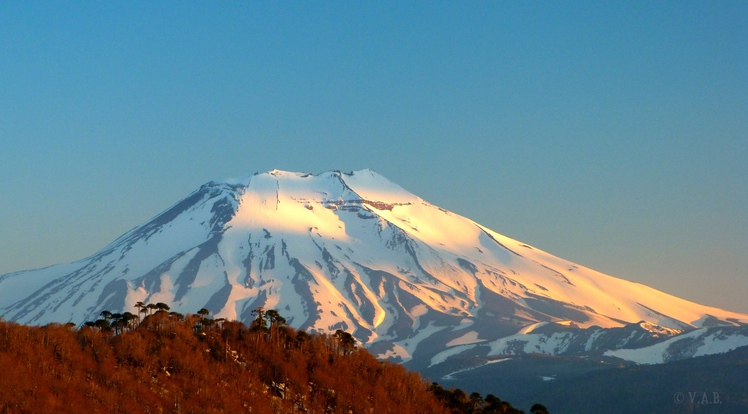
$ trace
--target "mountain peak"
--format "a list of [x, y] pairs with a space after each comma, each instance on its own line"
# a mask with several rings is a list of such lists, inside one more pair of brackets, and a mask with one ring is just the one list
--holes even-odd
[[276, 169], [262, 173], [256, 173], [252, 176], [232, 179], [223, 182], [229, 185], [243, 187], [245, 192], [266, 193], [277, 193], [279, 197], [284, 196], [297, 200], [324, 202], [367, 201], [388, 204], [404, 204], [418, 202], [422, 200], [380, 174], [371, 169], [366, 169], [348, 172], [333, 170], [317, 174], [313, 174], [306, 172], [294, 172]]

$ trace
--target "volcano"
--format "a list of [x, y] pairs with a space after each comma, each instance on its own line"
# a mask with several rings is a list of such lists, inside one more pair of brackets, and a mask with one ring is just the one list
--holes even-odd
[[96, 319], [103, 309], [115, 312], [133, 311], [137, 302], [169, 304], [174, 312], [193, 313], [204, 307], [216, 317], [251, 322], [255, 308], [276, 309], [293, 327], [321, 333], [344, 329], [380, 357], [429, 366], [468, 351], [487, 356], [516, 352], [564, 353], [570, 350], [613, 349], [649, 344], [697, 329], [741, 327], [748, 322], [748, 315], [700, 305], [639, 284], [603, 274], [497, 233], [467, 218], [432, 205], [370, 169], [346, 173], [331, 171], [316, 175], [275, 170], [237, 179], [209, 182], [142, 226], [136, 227], [90, 257], [75, 262], [0, 276], [0, 315], [9, 320], [29, 324], [81, 322]]

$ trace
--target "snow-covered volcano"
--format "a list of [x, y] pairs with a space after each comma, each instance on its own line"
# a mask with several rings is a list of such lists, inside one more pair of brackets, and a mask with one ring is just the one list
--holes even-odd
[[497, 233], [466, 218], [434, 206], [369, 169], [345, 174], [337, 171], [316, 175], [275, 170], [245, 178], [208, 183], [144, 225], [133, 229], [91, 257], [72, 263], [0, 276], [0, 314], [4, 319], [33, 324], [94, 320], [102, 310], [133, 311], [136, 302], [165, 302], [179, 313], [194, 313], [204, 306], [216, 316], [250, 322], [253, 310], [260, 306], [277, 309], [294, 327], [323, 332], [343, 328], [383, 356], [411, 359], [419, 352], [427, 359], [449, 347], [483, 343], [487, 345], [539, 323], [554, 322], [560, 326], [616, 328], [643, 321], [671, 333], [698, 327], [748, 323], [748, 316], [693, 303], [642, 285], [598, 273]]

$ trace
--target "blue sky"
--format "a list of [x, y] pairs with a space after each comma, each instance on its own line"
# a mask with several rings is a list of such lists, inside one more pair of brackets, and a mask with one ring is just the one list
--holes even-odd
[[371, 168], [430, 202], [470, 218], [501, 233], [605, 273], [645, 284], [702, 303], [748, 313], [748, 96], [748, 3], [742, 2], [376, 2], [80, 2], [2, 2], [0, 12], [0, 273], [71, 261], [89, 256], [132, 227], [142, 224], [207, 181], [278, 169], [313, 172]]

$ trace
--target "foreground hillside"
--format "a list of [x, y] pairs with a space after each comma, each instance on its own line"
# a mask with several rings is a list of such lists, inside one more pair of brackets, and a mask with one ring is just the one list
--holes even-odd
[[276, 413], [398, 413], [519, 412], [490, 394], [484, 401], [477, 393], [469, 397], [459, 390], [446, 390], [395, 364], [379, 361], [365, 350], [357, 347], [352, 337], [341, 330], [334, 335], [311, 335], [289, 328], [277, 313], [260, 309], [250, 329], [241, 323], [207, 319], [158, 311], [138, 323], [137, 317], [124, 318], [118, 314], [102, 313], [106, 318], [79, 329], [56, 324], [34, 327], [0, 321], [0, 413], [33, 412], [211, 413], [226, 412]]

